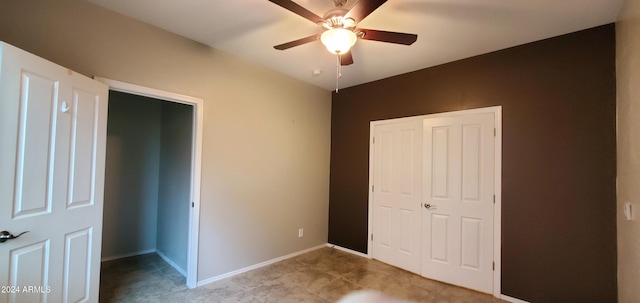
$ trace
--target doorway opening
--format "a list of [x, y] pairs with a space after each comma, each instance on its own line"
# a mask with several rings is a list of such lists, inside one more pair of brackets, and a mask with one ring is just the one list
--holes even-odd
[[139, 255], [147, 255], [146, 260], [156, 255], [167, 263], [175, 274], [171, 282], [184, 284], [191, 289], [197, 286], [197, 264], [201, 161], [203, 100], [112, 80], [95, 78], [109, 86], [110, 96], [108, 126], [106, 183], [102, 256], [104, 261]]

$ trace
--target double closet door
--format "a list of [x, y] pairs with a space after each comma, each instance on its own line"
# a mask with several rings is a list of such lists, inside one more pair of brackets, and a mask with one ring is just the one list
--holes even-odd
[[371, 209], [370, 246], [373, 258], [433, 279], [488, 293], [493, 293], [494, 275], [494, 236], [495, 112], [470, 111], [372, 122], [371, 162]]

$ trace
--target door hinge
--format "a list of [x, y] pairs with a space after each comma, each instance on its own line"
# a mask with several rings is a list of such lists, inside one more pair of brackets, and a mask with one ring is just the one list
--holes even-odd
[[193, 201], [192, 203], [192, 207], [193, 209], [195, 205]]
[[493, 269], [495, 272], [495, 262], [493, 262]]
[[374, 185], [372, 185], [372, 192], [374, 192]]
[[498, 129], [494, 128], [494, 137], [497, 136], [497, 130]]
[[373, 241], [373, 234], [371, 234], [371, 241]]
[[373, 140], [373, 144], [375, 144], [375, 137], [373, 137], [372, 140]]
[[495, 205], [496, 201], [496, 197], [494, 193], [493, 198], [493, 202]]

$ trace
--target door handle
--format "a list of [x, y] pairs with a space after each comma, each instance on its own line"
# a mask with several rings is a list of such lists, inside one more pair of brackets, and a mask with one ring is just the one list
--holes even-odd
[[14, 239], [19, 237], [24, 234], [29, 232], [30, 231], [26, 231], [21, 233], [17, 235], [14, 235], [7, 231], [1, 231], [0, 234], [0, 243], [6, 242], [8, 240]]
[[428, 203], [424, 203], [424, 207], [427, 209], [432, 210], [430, 209], [434, 209], [437, 207], [434, 205], [432, 205]]

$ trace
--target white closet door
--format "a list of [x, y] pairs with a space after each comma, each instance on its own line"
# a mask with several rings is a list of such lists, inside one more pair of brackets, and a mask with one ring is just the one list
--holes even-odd
[[422, 160], [422, 125], [421, 120], [415, 120], [374, 126], [374, 142], [373, 205], [373, 257], [381, 261], [420, 274], [420, 223], [421, 215], [420, 210], [422, 190], [422, 176], [421, 172]]
[[18, 238], [0, 243], [0, 284], [4, 287], [0, 297], [0, 302], [98, 302], [102, 219], [108, 88], [103, 84], [4, 43], [0, 43], [0, 229], [14, 234], [29, 231]]
[[494, 192], [494, 113], [424, 119], [424, 192], [422, 240], [423, 246], [422, 275], [434, 279], [488, 293], [493, 293], [493, 234]]

